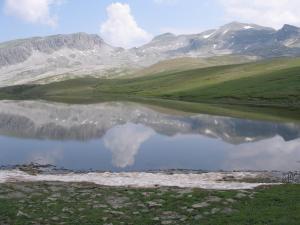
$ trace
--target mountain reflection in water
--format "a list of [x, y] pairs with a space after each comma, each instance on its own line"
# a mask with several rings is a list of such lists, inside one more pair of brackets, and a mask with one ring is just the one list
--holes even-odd
[[139, 104], [126, 102], [117, 102], [86, 105], [72, 105], [32, 101], [0, 101], [0, 165], [26, 163], [30, 162], [47, 163], [72, 169], [94, 169], [120, 171], [118, 170], [181, 169], [230, 170], [234, 169], [245, 170], [294, 170], [300, 167], [300, 124], [294, 123], [276, 123], [207, 115], [175, 114], [160, 112]]

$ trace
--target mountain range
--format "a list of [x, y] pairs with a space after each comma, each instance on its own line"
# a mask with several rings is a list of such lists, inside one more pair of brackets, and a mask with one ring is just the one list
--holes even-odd
[[[176, 35], [169, 33], [162, 34], [154, 38], [151, 42], [139, 47], [129, 49], [125, 49], [108, 45], [100, 36], [93, 34], [79, 33], [63, 35], [58, 35], [43, 37], [36, 37], [25, 39], [16, 40], [0, 43], [0, 86], [4, 86], [33, 83], [46, 83], [71, 78], [89, 75], [89, 76], [110, 78], [122, 76], [130, 76], [149, 67], [167, 60], [182, 59], [189, 59], [195, 61], [213, 57], [227, 57], [237, 56], [229, 60], [232, 64], [247, 61], [265, 59], [277, 57], [293, 57], [300, 56], [300, 28], [289, 25], [284, 25], [281, 29], [277, 30], [267, 27], [251, 24], [232, 22], [217, 29], [205, 31], [199, 34], [183, 35]], [[228, 60], [225, 60], [224, 64], [229, 64]], [[170, 62], [166, 65], [170, 68]], [[243, 59], [242, 61], [235, 59]]]

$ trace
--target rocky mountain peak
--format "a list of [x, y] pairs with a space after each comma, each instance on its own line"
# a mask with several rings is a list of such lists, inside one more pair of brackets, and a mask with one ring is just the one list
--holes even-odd
[[48, 48], [56, 50], [62, 48], [74, 48], [80, 50], [92, 49], [96, 47], [100, 47], [101, 45], [105, 44], [102, 38], [95, 34], [89, 34], [81, 32], [80, 33], [68, 34], [62, 34], [50, 36], [48, 36], [44, 38], [35, 38], [31, 40], [29, 39], [30, 44], [32, 44], [32, 48], [35, 48], [40, 51], [47, 51], [47, 47]]
[[241, 29], [245, 26], [248, 26], [249, 24], [242, 23], [234, 21], [232, 22], [231, 22], [222, 26], [222, 28], [235, 29]]
[[300, 33], [300, 28], [292, 25], [286, 24], [278, 31], [289, 32], [295, 32]]
[[21, 39], [13, 41], [5, 42], [0, 45], [0, 67], [3, 66], [15, 64], [23, 62], [31, 56], [35, 52], [39, 52], [47, 54], [50, 54], [61, 49], [74, 49], [82, 51], [95, 49], [96, 48], [101, 48], [108, 45], [104, 42], [102, 38], [95, 34], [89, 34], [81, 32], [80, 33], [68, 34], [61, 34], [43, 37], [35, 37], [27, 39]]
[[165, 33], [160, 35], [159, 35], [155, 37], [154, 37], [152, 41], [166, 41], [168, 40], [173, 39], [177, 36], [175, 34], [171, 33]]
[[298, 27], [286, 24], [281, 28], [281, 29], [277, 31], [276, 36], [277, 40], [282, 41], [284, 41], [288, 39], [294, 38], [299, 39], [300, 37], [300, 28]]
[[273, 28], [265, 27], [254, 24], [246, 23], [234, 22], [236, 21], [223, 25], [222, 27], [219, 28], [222, 30], [230, 30], [232, 31], [245, 30], [253, 29], [258, 30], [273, 30]]

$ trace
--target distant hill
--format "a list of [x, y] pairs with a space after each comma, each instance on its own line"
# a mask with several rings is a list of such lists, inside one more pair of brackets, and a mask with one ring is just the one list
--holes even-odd
[[159, 74], [184, 71], [193, 69], [209, 67], [223, 65], [240, 64], [255, 61], [255, 57], [245, 56], [228, 55], [224, 56], [217, 56], [205, 58], [191, 57], [177, 58], [161, 61], [155, 64], [150, 66], [136, 71], [136, 72], [132, 73], [124, 77], [129, 78]]

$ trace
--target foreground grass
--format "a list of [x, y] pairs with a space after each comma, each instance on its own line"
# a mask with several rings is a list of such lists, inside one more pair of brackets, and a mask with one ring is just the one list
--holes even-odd
[[101, 187], [93, 184], [47, 183], [9, 183], [0, 185], [0, 224], [72, 224], [144, 224], [148, 225], [155, 224], [236, 224], [282, 224], [297, 225], [300, 220], [300, 185], [283, 185], [271, 187], [263, 187], [255, 190], [241, 191], [220, 191], [193, 189], [163, 188], [147, 189]]

